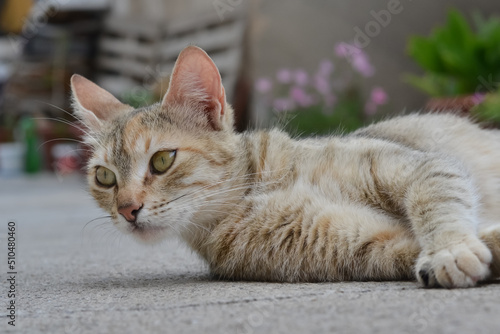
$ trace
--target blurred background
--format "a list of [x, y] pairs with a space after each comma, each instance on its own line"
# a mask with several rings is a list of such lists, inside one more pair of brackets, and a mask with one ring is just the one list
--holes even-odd
[[28, 174], [51, 173], [61, 176], [80, 173], [86, 159], [85, 148], [79, 142], [82, 131], [71, 113], [69, 97], [69, 78], [76, 72], [96, 82], [125, 102], [137, 107], [158, 101], [167, 89], [169, 76], [178, 53], [187, 45], [194, 44], [204, 48], [219, 67], [229, 102], [236, 108], [236, 126], [239, 131], [278, 124], [297, 136], [353, 131], [362, 125], [385, 117], [415, 110], [453, 110], [487, 119], [496, 127], [500, 106], [498, 88], [500, 74], [500, 2], [488, 0], [439, 2], [428, 0], [378, 0], [364, 1], [276, 0], [0, 0], [0, 180]]

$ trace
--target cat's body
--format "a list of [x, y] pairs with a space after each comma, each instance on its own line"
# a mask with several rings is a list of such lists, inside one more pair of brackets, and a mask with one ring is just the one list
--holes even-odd
[[[500, 207], [491, 199], [500, 196], [500, 150], [492, 151], [500, 136], [496, 131], [485, 131], [466, 120], [452, 115], [412, 115], [391, 120], [368, 127], [348, 136], [316, 139], [296, 140], [279, 131], [247, 133], [235, 139], [242, 154], [235, 158], [233, 169], [246, 165], [248, 169], [237, 175], [249, 175], [247, 194], [214, 229], [196, 241], [189, 232], [184, 237], [210, 264], [213, 272], [223, 277], [242, 279], [296, 281], [405, 279], [414, 277], [414, 265], [422, 249], [419, 243], [417, 227], [412, 224], [428, 201], [436, 201], [436, 205], [459, 199], [472, 208], [477, 208], [478, 220], [469, 222], [471, 226], [500, 216]], [[425, 197], [410, 210], [405, 203], [407, 194], [413, 184], [424, 184], [429, 183], [420, 195]], [[439, 192], [448, 183], [456, 189]], [[484, 180], [476, 179], [471, 175], [489, 175]], [[461, 223], [451, 229], [459, 231]], [[439, 211], [439, 219], [445, 214]]]
[[90, 130], [86, 140], [95, 148], [89, 167], [90, 190], [102, 208], [110, 212], [117, 227], [145, 241], [159, 240], [170, 234], [177, 234], [208, 262], [211, 270], [216, 276], [232, 279], [283, 281], [392, 280], [417, 278], [426, 286], [465, 287], [500, 274], [500, 228], [490, 228], [477, 238], [478, 223], [493, 222], [500, 217], [500, 161], [499, 132], [481, 129], [467, 120], [450, 115], [416, 115], [398, 118], [374, 125], [347, 136], [297, 140], [278, 130], [238, 134], [232, 130], [232, 110], [226, 103], [218, 72], [209, 58], [199, 49], [190, 46], [180, 56], [173, 74], [170, 89], [162, 103], [134, 111], [82, 77], [74, 77], [72, 81], [77, 113]]

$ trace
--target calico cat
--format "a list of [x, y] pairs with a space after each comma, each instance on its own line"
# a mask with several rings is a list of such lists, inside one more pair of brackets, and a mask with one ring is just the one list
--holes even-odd
[[233, 131], [233, 111], [227, 103], [218, 69], [206, 53], [197, 47], [189, 46], [181, 52], [174, 68], [169, 88], [161, 103], [138, 109], [123, 104], [109, 93], [81, 76], [75, 75], [71, 78], [75, 115], [88, 127], [86, 139], [93, 152], [88, 167], [88, 179], [91, 193], [99, 205], [110, 214], [116, 227], [144, 242], [157, 242], [170, 235], [179, 236], [206, 261], [215, 276], [228, 279], [297, 282], [360, 280], [398, 280], [417, 279], [425, 287], [470, 287], [483, 280], [500, 277], [500, 225], [478, 232], [478, 222], [497, 222], [500, 218], [500, 131], [482, 129], [466, 119], [444, 114], [410, 115], [372, 125], [346, 136], [296, 140], [279, 130], [238, 133]]

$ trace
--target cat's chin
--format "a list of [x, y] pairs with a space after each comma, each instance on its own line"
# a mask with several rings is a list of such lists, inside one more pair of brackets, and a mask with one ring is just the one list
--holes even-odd
[[166, 232], [165, 228], [159, 227], [150, 227], [146, 228], [140, 227], [136, 227], [130, 232], [134, 239], [141, 243], [148, 244], [155, 244], [160, 242], [164, 240], [166, 236]]

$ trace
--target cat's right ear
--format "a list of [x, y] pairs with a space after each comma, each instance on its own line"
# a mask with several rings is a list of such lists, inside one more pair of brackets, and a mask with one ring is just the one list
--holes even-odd
[[71, 78], [71, 86], [74, 111], [75, 115], [90, 129], [96, 131], [100, 129], [104, 123], [111, 121], [121, 113], [133, 110], [133, 107], [122, 103], [111, 94], [91, 81], [75, 73]]
[[196, 104], [196, 110], [203, 112], [206, 116], [209, 123], [214, 130], [222, 130], [224, 126], [224, 120], [229, 118], [226, 102], [225, 93], [220, 74], [215, 64], [205, 51], [198, 47], [194, 46], [189, 46], [181, 51], [175, 64], [171, 77], [168, 90], [162, 102], [163, 106], [171, 104], [181, 104], [192, 103]]

